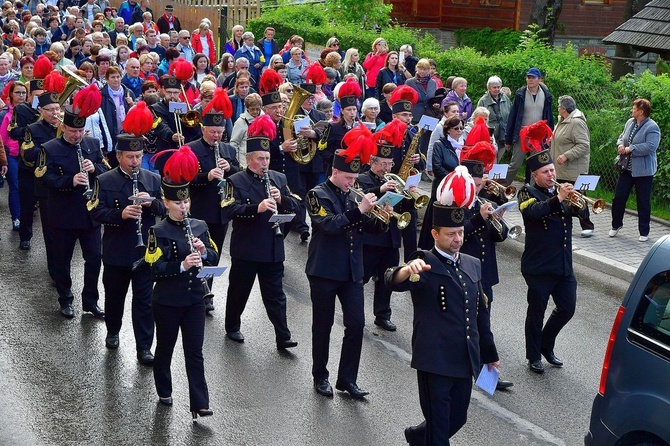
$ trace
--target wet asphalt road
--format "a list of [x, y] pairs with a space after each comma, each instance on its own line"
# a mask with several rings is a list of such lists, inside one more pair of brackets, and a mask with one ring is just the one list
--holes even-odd
[[[255, 286], [241, 324], [247, 341], [241, 346], [225, 339], [223, 322], [227, 276], [216, 280], [213, 288], [217, 309], [207, 321], [204, 357], [213, 416], [193, 425], [190, 418], [182, 351], [178, 343], [173, 361], [174, 407], [158, 406], [151, 368], [137, 364], [128, 304], [118, 351], [104, 349], [105, 324], [81, 312], [82, 259], [77, 248], [73, 268], [76, 318], [67, 321], [58, 314], [57, 294], [47, 278], [39, 224], [31, 252], [18, 251], [18, 234], [10, 231], [7, 217], [0, 228], [0, 383], [3, 393], [0, 415], [0, 444], [5, 445], [196, 445], [404, 445], [403, 428], [421, 421], [415, 371], [409, 367], [412, 311], [408, 294], [394, 294], [392, 319], [400, 328], [394, 333], [384, 332], [372, 324], [372, 283], [366, 286], [366, 328], [358, 385], [372, 393], [364, 403], [338, 393], [331, 400], [318, 395], [312, 390], [310, 333], [311, 306], [307, 281], [303, 272], [307, 248], [294, 233], [287, 238], [286, 287], [289, 326], [300, 345], [288, 353], [275, 350], [274, 335]], [[519, 273], [520, 245], [508, 240], [499, 249], [502, 283], [495, 287], [492, 323], [500, 356], [503, 377], [516, 383], [512, 390], [490, 397], [475, 388], [467, 424], [452, 440], [453, 445], [583, 445], [592, 401], [598, 386], [602, 360], [613, 317], [628, 284], [577, 266], [579, 283], [577, 313], [558, 339], [556, 354], [567, 363], [563, 369], [549, 367], [542, 377], [527, 371], [523, 347], [523, 322], [525, 315], [525, 285]], [[340, 308], [331, 338], [331, 382], [335, 381], [342, 331]], [[0, 208], [7, 215], [4, 193]], [[230, 264], [225, 253], [220, 265]]]

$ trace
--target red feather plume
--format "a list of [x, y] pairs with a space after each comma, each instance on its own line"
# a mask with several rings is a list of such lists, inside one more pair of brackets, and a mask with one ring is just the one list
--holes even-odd
[[346, 150], [336, 153], [340, 156], [343, 156], [348, 164], [358, 155], [360, 156], [361, 163], [368, 164], [370, 160], [370, 157], [376, 155], [378, 150], [374, 136], [367, 126], [363, 125], [358, 125], [358, 126], [347, 132], [341, 142], [342, 146], [346, 146]]
[[4, 103], [9, 103], [9, 92], [12, 85], [13, 85], [13, 81], [11, 81], [7, 83], [2, 92], [0, 95], [0, 100], [1, 98]]
[[228, 96], [227, 90], [220, 87], [216, 87], [212, 100], [203, 108], [202, 115], [207, 114], [211, 109], [218, 113], [222, 113], [225, 118], [231, 118], [233, 114], [233, 107], [231, 102]]
[[454, 171], [448, 174], [440, 183], [436, 191], [436, 201], [442, 205], [460, 207], [470, 208], [476, 199], [476, 187], [473, 179], [465, 166], [457, 166]]
[[[192, 151], [190, 147], [183, 145], [178, 150], [173, 151], [172, 155], [166, 162], [163, 170], [165, 177], [175, 184], [180, 184], [186, 182], [190, 182], [195, 177], [199, 170], [199, 165], [197, 157]], [[168, 152], [167, 150], [160, 153]]]
[[413, 105], [417, 103], [419, 98], [417, 91], [410, 87], [406, 85], [401, 85], [394, 90], [391, 95], [389, 102], [391, 105], [400, 100], [410, 101]]
[[375, 133], [375, 137], [380, 141], [384, 141], [389, 144], [395, 147], [400, 147], [403, 143], [406, 130], [408, 125], [396, 118], [394, 118], [391, 122], [387, 124], [381, 129]]
[[53, 66], [49, 58], [43, 55], [40, 55], [35, 62], [34, 67], [34, 79], [43, 79], [53, 70]]
[[357, 98], [361, 97], [362, 91], [360, 85], [356, 79], [350, 77], [344, 84], [340, 86], [338, 93], [338, 99], [347, 96], [353, 96]]
[[264, 95], [276, 91], [283, 82], [281, 75], [275, 70], [267, 69], [262, 74], [260, 78], [259, 85], [259, 94]]
[[273, 120], [267, 115], [260, 115], [252, 121], [248, 128], [248, 137], [265, 137], [271, 140], [275, 140], [277, 133], [277, 127]]
[[78, 114], [78, 116], [86, 118], [97, 112], [100, 108], [102, 104], [102, 96], [98, 86], [94, 83], [80, 90], [73, 98], [72, 105], [74, 112]]
[[521, 147], [524, 153], [531, 153], [535, 151], [541, 151], [548, 146], [551, 136], [552, 138], [553, 133], [550, 127], [546, 124], [546, 120], [542, 120], [524, 127], [520, 131]]
[[488, 127], [484, 118], [480, 116], [476, 120], [474, 125], [471, 129], [466, 139], [465, 144], [469, 146], [474, 146], [478, 142], [482, 141], [490, 143], [491, 139]]
[[474, 160], [484, 162], [484, 171], [487, 172], [491, 170], [496, 159], [496, 152], [494, 147], [491, 143], [483, 141], [478, 142], [468, 150], [461, 152], [461, 160]]
[[44, 91], [48, 92], [61, 94], [64, 90], [67, 82], [66, 78], [56, 70], [52, 70], [44, 79]]
[[306, 74], [305, 78], [306, 82], [310, 83], [310, 82], [318, 85], [326, 83], [327, 77], [326, 73], [321, 63], [316, 62], [310, 66], [306, 70]]
[[194, 68], [193, 64], [184, 59], [185, 58], [180, 57], [171, 64], [168, 70], [169, 74], [176, 77], [182, 82], [186, 82], [193, 76], [194, 72]]
[[123, 124], [123, 129], [125, 133], [137, 136], [142, 136], [148, 133], [152, 128], [154, 119], [153, 114], [144, 101], [139, 101], [136, 105], [131, 108], [126, 115], [126, 118]]

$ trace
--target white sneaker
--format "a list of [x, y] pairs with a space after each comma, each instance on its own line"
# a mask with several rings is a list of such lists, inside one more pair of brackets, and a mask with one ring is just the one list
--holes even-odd
[[594, 232], [594, 230], [590, 229], [586, 229], [581, 231], [581, 237], [584, 238], [588, 238], [592, 236]]
[[638, 239], [640, 242], [644, 242], [648, 241], [648, 236], [644, 236], [640, 235]]
[[614, 228], [610, 230], [608, 234], [610, 238], [611, 237], [616, 237], [619, 231], [622, 227], [621, 225], [621, 227], [614, 229]]

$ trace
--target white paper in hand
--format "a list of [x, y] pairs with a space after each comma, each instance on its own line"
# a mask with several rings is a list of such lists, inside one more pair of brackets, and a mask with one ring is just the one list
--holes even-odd
[[421, 181], [421, 173], [417, 173], [417, 174], [409, 176], [405, 182], [405, 185], [404, 190], [409, 190], [410, 187], [414, 186], [418, 186], [420, 181]]
[[310, 120], [309, 116], [306, 116], [302, 119], [294, 122], [294, 129], [296, 134], [298, 134], [299, 133], [301, 128], [304, 127], [310, 127]]
[[492, 367], [489, 372], [488, 367], [485, 363], [475, 383], [479, 388], [491, 395], [495, 392], [499, 376], [499, 371], [496, 367]]

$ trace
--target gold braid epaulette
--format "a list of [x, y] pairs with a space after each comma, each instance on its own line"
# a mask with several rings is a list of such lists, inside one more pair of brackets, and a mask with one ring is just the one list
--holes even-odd
[[537, 201], [535, 198], [531, 198], [527, 200], [526, 200], [521, 203], [519, 207], [521, 212], [522, 211], [526, 209], [525, 208]]

